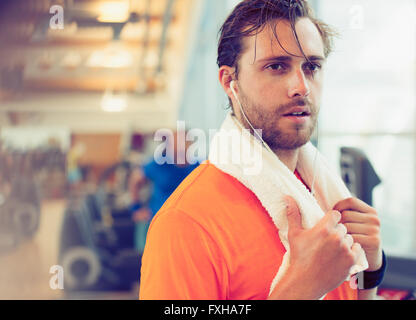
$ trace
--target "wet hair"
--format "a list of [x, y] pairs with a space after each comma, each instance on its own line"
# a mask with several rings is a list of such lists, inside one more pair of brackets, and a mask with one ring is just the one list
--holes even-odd
[[235, 68], [235, 75], [238, 79], [238, 62], [243, 52], [243, 38], [253, 36], [263, 31], [266, 26], [271, 27], [275, 37], [279, 44], [286, 53], [293, 56], [283, 48], [277, 36], [276, 29], [276, 25], [279, 20], [285, 20], [289, 22], [302, 55], [308, 60], [304, 53], [297, 36], [295, 25], [299, 18], [309, 18], [317, 28], [323, 40], [325, 58], [331, 53], [333, 45], [333, 38], [336, 34], [334, 30], [329, 26], [315, 17], [313, 12], [306, 0], [244, 0], [235, 7], [222, 26], [219, 32], [220, 36], [219, 38], [217, 63], [219, 67], [224, 65]]

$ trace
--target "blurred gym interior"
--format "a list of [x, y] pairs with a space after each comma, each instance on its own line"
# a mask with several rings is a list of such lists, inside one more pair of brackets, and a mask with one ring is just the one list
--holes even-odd
[[[220, 26], [237, 0], [1, 0], [0, 6], [0, 299], [138, 299], [141, 249], [145, 238], [147, 213], [141, 209], [148, 204], [153, 185], [147, 182], [135, 189], [131, 181], [137, 174], [136, 170], [152, 159], [158, 142], [154, 138], [156, 131], [162, 128], [177, 129], [177, 120], [185, 120], [187, 128], [198, 128], [206, 132], [219, 127], [227, 111], [227, 99], [218, 82], [216, 60], [217, 35]], [[384, 249], [388, 256], [389, 268], [379, 294], [383, 299], [414, 299], [416, 290], [416, 169], [415, 55], [414, 0], [402, 0], [395, 7], [373, 0], [363, 3], [351, 1], [310, 0], [317, 14], [330, 24], [336, 25], [343, 34], [329, 63], [318, 134], [313, 141], [340, 172], [347, 185], [354, 194], [377, 209], [381, 218]], [[63, 269], [63, 283], [58, 276]], [[386, 25], [385, 14], [391, 19]]]

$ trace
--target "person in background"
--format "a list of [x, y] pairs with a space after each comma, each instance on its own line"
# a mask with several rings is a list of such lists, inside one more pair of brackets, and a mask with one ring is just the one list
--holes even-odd
[[67, 180], [69, 184], [69, 189], [70, 193], [73, 192], [77, 193], [79, 191], [82, 180], [82, 172], [79, 163], [80, 158], [82, 157], [85, 151], [85, 146], [81, 143], [77, 143], [71, 147], [67, 154]]
[[[132, 212], [132, 219], [136, 222], [135, 239], [135, 245], [139, 252], [143, 253], [145, 245], [147, 232], [151, 221], [154, 216], [159, 210], [165, 202], [178, 186], [195, 168], [199, 166], [199, 163], [191, 164], [185, 161], [185, 164], [178, 164], [177, 155], [182, 152], [186, 153], [188, 142], [184, 146], [184, 150], [178, 145], [178, 136], [180, 136], [180, 132], [175, 132], [170, 140], [169, 137], [166, 142], [166, 149], [172, 148], [174, 156], [171, 160], [168, 155], [164, 157], [165, 163], [161, 164], [162, 160], [154, 157], [142, 166], [133, 169], [129, 182], [129, 187], [133, 202], [133, 205], [129, 208]], [[140, 190], [149, 184], [151, 185], [150, 198], [145, 205], [142, 200], [139, 195]]]

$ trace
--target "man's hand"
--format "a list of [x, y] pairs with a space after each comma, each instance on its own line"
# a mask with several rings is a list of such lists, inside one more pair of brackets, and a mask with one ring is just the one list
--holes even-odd
[[380, 222], [376, 210], [364, 202], [356, 198], [348, 198], [337, 203], [333, 209], [342, 213], [341, 223], [343, 223], [347, 229], [348, 234], [352, 236], [355, 242], [360, 244], [365, 252], [369, 265], [368, 271], [374, 271], [380, 269], [382, 265], [382, 254], [380, 230]]
[[349, 274], [349, 270], [358, 260], [361, 248], [359, 244], [353, 242], [353, 238], [347, 234], [346, 228], [340, 224], [341, 215], [338, 211], [330, 210], [312, 229], [304, 229], [302, 226], [301, 215], [298, 207], [294, 199], [289, 196], [285, 198], [287, 205], [288, 231], [288, 238], [290, 246], [290, 265], [285, 275], [281, 280], [272, 293], [269, 299], [317, 299], [336, 288], [343, 283]]

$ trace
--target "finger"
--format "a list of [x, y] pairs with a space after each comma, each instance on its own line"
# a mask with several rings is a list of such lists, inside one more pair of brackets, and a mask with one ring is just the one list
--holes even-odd
[[348, 234], [346, 234], [345, 237], [344, 241], [347, 243], [349, 248], [351, 248], [354, 243], [354, 240], [352, 236]]
[[351, 234], [354, 240], [354, 243], [357, 243], [361, 245], [362, 247], [367, 249], [372, 248], [379, 246], [380, 242], [380, 241], [379, 237], [376, 237], [358, 234]]
[[379, 233], [376, 226], [372, 226], [364, 223], [344, 223], [345, 228], [346, 226], [347, 232], [347, 233], [352, 234], [371, 235]]
[[337, 211], [333, 210], [329, 210], [322, 220], [322, 222], [332, 228], [332, 227], [336, 227], [339, 222], [340, 222], [341, 218], [341, 213]]
[[360, 212], [350, 210], [346, 210], [342, 212], [342, 216], [341, 221], [343, 223], [351, 222], [356, 223], [364, 223], [367, 221], [366, 216], [367, 215]]
[[368, 204], [357, 198], [348, 198], [338, 202], [334, 207], [333, 210], [336, 210], [342, 212], [346, 210], [358, 211], [361, 212], [376, 213], [376, 210], [372, 207], [368, 205]]
[[346, 226], [342, 225], [344, 224], [338, 223], [335, 228], [336, 228], [336, 232], [342, 237], [345, 237], [346, 233], [347, 235], [347, 230]]
[[346, 223], [361, 223], [370, 225], [378, 227], [380, 227], [380, 223], [381, 225], [380, 219], [377, 214], [369, 213], [362, 213], [360, 212], [347, 210], [347, 211], [342, 212], [342, 217], [341, 222], [345, 224]]
[[296, 202], [293, 198], [289, 196], [284, 196], [284, 200], [286, 203], [286, 211], [288, 222], [288, 229], [291, 231], [302, 229], [302, 221], [300, 211]]

